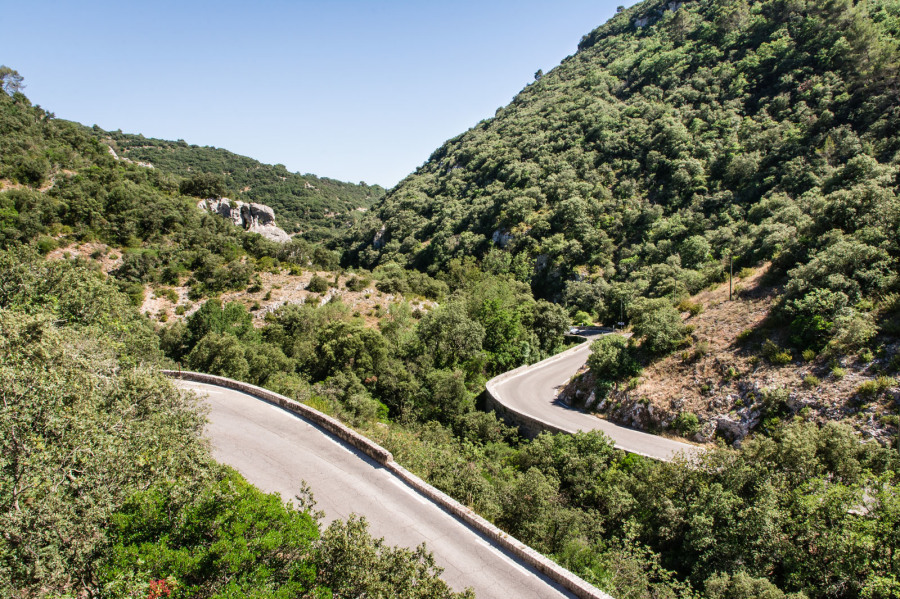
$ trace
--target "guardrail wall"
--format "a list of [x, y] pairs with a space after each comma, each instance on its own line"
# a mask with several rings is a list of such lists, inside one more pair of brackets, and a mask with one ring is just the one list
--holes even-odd
[[483, 535], [500, 547], [582, 599], [614, 599], [609, 595], [604, 593], [561, 566], [501, 530], [465, 506], [408, 471], [394, 461], [391, 452], [332, 418], [306, 405], [263, 388], [223, 377], [186, 371], [162, 370], [163, 374], [172, 378], [214, 385], [239, 391], [279, 406], [318, 426], [361, 451], [381, 464], [417, 492]]

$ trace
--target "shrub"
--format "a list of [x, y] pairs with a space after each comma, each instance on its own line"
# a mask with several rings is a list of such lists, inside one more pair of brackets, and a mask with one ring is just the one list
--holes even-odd
[[673, 428], [683, 436], [691, 436], [700, 431], [700, 424], [698, 416], [691, 412], [681, 412], [676, 418], [673, 423]]
[[324, 278], [318, 275], [313, 275], [309, 283], [306, 288], [309, 291], [315, 293], [323, 293], [327, 292], [330, 287], [329, 282]]
[[802, 357], [804, 361], [809, 362], [813, 361], [816, 356], [816, 352], [811, 349], [805, 349], [802, 353]]
[[754, 333], [754, 329], [745, 329], [738, 334], [737, 339], [738, 343], [744, 343], [748, 341], [752, 337]]
[[632, 356], [626, 339], [618, 334], [603, 335], [591, 345], [591, 354], [588, 358], [587, 363], [596, 378], [611, 381], [617, 381], [638, 374], [640, 367]]
[[37, 241], [37, 249], [41, 254], [45, 255], [52, 251], [52, 250], [56, 249], [57, 245], [54, 239], [46, 236], [41, 236]]
[[161, 298], [163, 298], [174, 304], [178, 302], [179, 298], [179, 294], [172, 289], [168, 288], [161, 288], [156, 291], [156, 295]]
[[807, 388], [815, 388], [820, 384], [820, 380], [815, 376], [810, 374], [805, 376], [803, 380], [803, 385]]
[[675, 308], [681, 312], [688, 312], [692, 317], [697, 315], [703, 312], [704, 306], [699, 302], [695, 302], [688, 299], [682, 299]]
[[781, 348], [776, 344], [770, 340], [766, 340], [763, 346], [762, 351], [763, 357], [773, 365], [785, 365], [790, 363], [792, 359], [790, 352]]
[[641, 339], [642, 346], [651, 352], [657, 354], [667, 354], [684, 343], [686, 330], [679, 312], [665, 299], [648, 299], [642, 298], [634, 302], [631, 309], [632, 322], [635, 335]]
[[877, 331], [874, 320], [871, 314], [858, 312], [851, 309], [846, 309], [834, 319], [833, 336], [828, 344], [829, 350], [839, 354], [846, 354], [861, 348], [874, 337]]
[[846, 373], [845, 369], [844, 369], [839, 366], [833, 366], [830, 372], [832, 376], [836, 379], [842, 379]]
[[592, 316], [586, 312], [582, 311], [577, 311], [573, 318], [573, 324], [576, 326], [589, 326], [593, 324]]
[[895, 378], [884, 376], [878, 376], [877, 378], [864, 382], [856, 388], [856, 393], [860, 398], [868, 400], [873, 400], [880, 396], [885, 391], [889, 388], [898, 385]]
[[371, 280], [354, 276], [345, 282], [345, 286], [348, 290], [353, 292], [357, 292], [361, 291], [366, 288], [371, 284]]

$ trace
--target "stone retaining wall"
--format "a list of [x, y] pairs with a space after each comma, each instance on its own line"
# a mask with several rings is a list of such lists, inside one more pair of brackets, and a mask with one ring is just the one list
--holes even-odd
[[[526, 438], [534, 438], [542, 432], [561, 433], [572, 433], [551, 423], [511, 409], [501, 402], [500, 396], [496, 389], [497, 385], [526, 371], [544, 366], [555, 361], [562, 359], [582, 349], [584, 345], [592, 341], [588, 340], [583, 343], [534, 364], [522, 366], [494, 377], [486, 383], [486, 396], [485, 405], [486, 409], [496, 412], [508, 425], [517, 427]], [[573, 334], [574, 337], [585, 338]]]
[[256, 386], [222, 377], [194, 372], [163, 370], [163, 374], [172, 378], [210, 384], [246, 393], [277, 405], [322, 428], [336, 437], [346, 442], [382, 464], [411, 488], [489, 539], [493, 543], [565, 588], [581, 599], [614, 599], [586, 582], [553, 561], [507, 534], [462, 504], [424, 481], [395, 462], [391, 452], [334, 419], [310, 407], [279, 394]]

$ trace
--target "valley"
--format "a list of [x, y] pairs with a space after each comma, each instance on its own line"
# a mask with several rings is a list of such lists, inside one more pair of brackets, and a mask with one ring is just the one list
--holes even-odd
[[[300, 480], [325, 478], [336, 446], [305, 462], [303, 423], [254, 400], [198, 397], [174, 385], [161, 371], [192, 370], [262, 387], [317, 410], [388, 450], [398, 464], [484, 520], [609, 596], [693, 599], [885, 599], [900, 595], [900, 332], [900, 4], [895, 0], [685, 0], [643, 0], [583, 36], [576, 52], [529, 83], [494, 114], [448, 140], [392, 189], [291, 171], [222, 149], [105, 130], [58, 118], [29, 99], [18, 71], [0, 66], [0, 592], [9, 597], [464, 597], [545, 591], [465, 589], [473, 562], [447, 560], [443, 513], [412, 517], [419, 496], [392, 490], [402, 501], [368, 524], [341, 500], [365, 501], [378, 494], [342, 465], [337, 489], [318, 496], [329, 517], [318, 519]], [[616, 328], [575, 348], [577, 327]], [[515, 581], [523, 573], [476, 542], [474, 553], [488, 555]], [[390, 513], [405, 524], [392, 536]], [[452, 545], [465, 555], [472, 538]]]

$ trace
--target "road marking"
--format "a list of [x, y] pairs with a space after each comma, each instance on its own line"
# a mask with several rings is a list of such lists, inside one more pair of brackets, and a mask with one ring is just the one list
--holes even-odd
[[532, 577], [533, 573], [528, 570], [504, 553], [492, 545], [488, 543], [480, 537], [476, 537], [476, 541], [480, 544], [496, 554], [506, 561], [515, 568], [527, 576]]
[[423, 497], [417, 492], [409, 487], [393, 475], [387, 474], [390, 481], [412, 496], [415, 499], [421, 503], [426, 505], [430, 503], [430, 501]]

